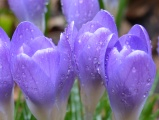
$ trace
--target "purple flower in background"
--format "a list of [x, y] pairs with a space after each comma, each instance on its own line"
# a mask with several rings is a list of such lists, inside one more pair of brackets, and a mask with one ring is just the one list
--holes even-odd
[[0, 28], [0, 120], [13, 120], [14, 116], [13, 118], [14, 112], [14, 107], [13, 92], [13, 88], [14, 84], [11, 73], [10, 68], [10, 55], [9, 57], [10, 53], [9, 54], [10, 46], [10, 41], [8, 37], [5, 32], [4, 32], [2, 28]]
[[47, 4], [49, 0], [8, 0], [8, 2], [10, 6], [11, 9], [17, 17], [21, 22], [24, 21], [29, 21], [35, 24], [36, 25], [44, 32], [45, 28], [45, 20], [46, 4]]
[[76, 29], [74, 27], [74, 23], [72, 23], [66, 28], [65, 32], [61, 34], [60, 40], [58, 46], [55, 46], [52, 42], [52, 40], [47, 38], [41, 33], [39, 29], [32, 24], [28, 22], [23, 22], [16, 29], [12, 39], [11, 46], [12, 64], [12, 68], [13, 76], [15, 81], [19, 86], [25, 95], [26, 101], [31, 111], [38, 120], [51, 120], [53, 119], [60, 120], [64, 118], [68, 97], [71, 89], [74, 82], [74, 76], [72, 57], [71, 50], [73, 35], [77, 34], [76, 33]]
[[146, 31], [143, 27], [139, 25], [134, 25], [131, 29], [128, 34], [124, 35], [125, 36], [120, 37], [111, 49], [107, 49], [105, 60], [106, 73], [105, 80], [106, 85], [110, 101], [111, 107], [115, 116], [115, 120], [138, 120], [142, 109], [145, 102], [147, 98], [155, 77], [156, 71], [155, 65], [152, 58], [151, 53], [150, 41], [148, 35]]
[[75, 25], [78, 29], [82, 27], [82, 25], [91, 20], [92, 20], [92, 19], [97, 13], [100, 9], [98, 0], [61, 0], [63, 12], [65, 16], [68, 23], [72, 22], [73, 20], [75, 23]]
[[105, 50], [110, 39], [117, 39], [117, 29], [113, 18], [107, 11], [101, 10], [96, 15], [92, 20], [83, 25], [81, 29], [79, 30], [78, 37], [76, 38], [74, 46], [75, 46], [74, 50], [76, 66], [77, 67], [76, 71], [80, 82], [82, 103], [84, 104], [84, 105], [86, 113], [86, 119], [87, 119], [93, 116], [92, 115], [95, 109], [97, 104], [103, 93], [105, 89], [104, 88], [103, 82], [104, 74], [104, 64]]

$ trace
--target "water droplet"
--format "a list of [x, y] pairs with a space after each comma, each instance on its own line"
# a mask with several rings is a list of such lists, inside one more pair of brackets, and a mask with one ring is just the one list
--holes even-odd
[[122, 103], [126, 104], [124, 103], [126, 103], [125, 99], [121, 99]]
[[105, 57], [106, 61], [108, 60], [108, 55]]
[[31, 32], [34, 32], [33, 28], [32, 30], [31, 28]]
[[26, 68], [24, 67], [26, 66], [22, 65], [22, 69]]
[[98, 66], [97, 69], [97, 71], [100, 75], [100, 70]]
[[29, 100], [29, 97], [27, 96], [24, 98], [27, 100]]
[[87, 45], [87, 48], [90, 49], [90, 45]]
[[148, 91], [146, 91], [143, 96], [145, 99], [147, 97]]
[[0, 64], [0, 70], [2, 68], [2, 64]]
[[88, 57], [88, 60], [91, 61], [91, 57]]
[[94, 72], [93, 74], [92, 72], [91, 75], [94, 79], [95, 75]]
[[112, 91], [113, 94], [115, 92], [113, 88]]
[[63, 86], [63, 82], [60, 82], [59, 87], [62, 87]]
[[78, 40], [78, 43], [81, 43], [81, 40]]
[[95, 25], [91, 25], [91, 28], [95, 27], [93, 26]]
[[26, 77], [25, 73], [22, 73], [22, 77], [25, 78]]
[[134, 90], [136, 94], [137, 92], [138, 94], [138, 89], [137, 88]]
[[98, 43], [101, 45], [104, 43], [101, 41]]
[[19, 37], [21, 39], [23, 36], [21, 33]]
[[94, 57], [94, 61], [97, 61], [97, 57]]
[[87, 64], [86, 69], [86, 70], [90, 70], [89, 66]]
[[104, 85], [104, 82], [102, 80], [101, 85]]
[[136, 72], [136, 68], [134, 66], [132, 69], [133, 74], [134, 73]]
[[6, 80], [5, 82], [4, 80], [3, 84], [7, 84]]
[[70, 69], [68, 69], [67, 73], [70, 74]]
[[79, 3], [82, 4], [83, 2], [83, 0], [79, 0]]
[[151, 80], [149, 77], [147, 80], [148, 83], [152, 81]]

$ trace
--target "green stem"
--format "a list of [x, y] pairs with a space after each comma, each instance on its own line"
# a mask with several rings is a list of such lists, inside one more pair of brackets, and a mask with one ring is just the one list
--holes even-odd
[[99, 0], [100, 9], [105, 9], [104, 5], [103, 0]]
[[118, 30], [120, 28], [121, 22], [123, 17], [124, 11], [127, 5], [127, 0], [119, 0], [118, 13], [117, 11], [116, 19], [116, 23]]

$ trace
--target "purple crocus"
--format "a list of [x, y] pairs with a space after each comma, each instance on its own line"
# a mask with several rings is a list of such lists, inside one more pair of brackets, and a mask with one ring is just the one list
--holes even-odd
[[17, 17], [21, 22], [24, 21], [29, 21], [35, 24], [36, 25], [43, 31], [45, 30], [45, 17], [46, 7], [46, 3], [47, 5], [49, 0], [8, 0], [8, 2], [10, 6], [11, 9]]
[[10, 41], [8, 37], [5, 32], [4, 32], [2, 28], [0, 28], [0, 120], [13, 120], [14, 116], [13, 118], [14, 112], [14, 107], [13, 92], [13, 88], [14, 84], [11, 73], [10, 68], [10, 58], [9, 54], [10, 48]]
[[24, 94], [28, 105], [31, 111], [38, 120], [51, 120], [53, 119], [60, 120], [64, 118], [68, 97], [71, 89], [74, 82], [74, 76], [72, 56], [71, 51], [72, 53], [72, 40], [77, 31], [74, 27], [74, 23], [72, 23], [66, 28], [65, 32], [61, 34], [60, 39], [58, 46], [54, 45], [51, 39], [47, 38], [41, 33], [39, 29], [32, 24], [28, 22], [23, 22], [16, 29], [12, 39], [11, 46], [12, 64], [12, 68], [13, 76], [15, 81], [19, 86]]
[[78, 36], [75, 41], [74, 55], [76, 64], [76, 72], [80, 82], [82, 103], [84, 104], [84, 105], [86, 113], [86, 119], [91, 118], [96, 106], [104, 91], [104, 87], [103, 83], [104, 73], [103, 74], [104, 68], [104, 64], [105, 50], [110, 39], [117, 39], [117, 29], [115, 24], [114, 19], [107, 11], [101, 10], [96, 15], [92, 20], [83, 25], [81, 29], [79, 31]]
[[147, 98], [155, 77], [156, 71], [155, 65], [152, 58], [151, 53], [151, 51], [150, 40], [146, 31], [143, 27], [139, 25], [134, 25], [131, 29], [127, 34], [119, 38], [112, 48], [106, 50], [105, 64], [106, 70], [105, 82], [109, 97], [110, 101], [111, 107], [115, 116], [115, 120], [138, 120], [142, 109], [145, 102]]
[[92, 20], [92, 19], [97, 13], [100, 9], [98, 0], [61, 0], [63, 12], [65, 16], [68, 23], [72, 22], [73, 20], [75, 23], [75, 27], [76, 25], [77, 29], [80, 29], [83, 24], [91, 20]]

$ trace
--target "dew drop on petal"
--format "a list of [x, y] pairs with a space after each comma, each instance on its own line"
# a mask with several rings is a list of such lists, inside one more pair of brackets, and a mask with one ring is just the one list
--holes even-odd
[[83, 2], [83, 0], [79, 0], [79, 3], [82, 4]]
[[90, 49], [90, 45], [88, 45], [87, 48]]
[[19, 37], [21, 39], [23, 36], [21, 33]]
[[112, 91], [113, 94], [115, 92], [113, 88]]
[[132, 69], [133, 74], [134, 73], [136, 73], [136, 68], [134, 66]]
[[0, 70], [2, 68], [2, 64], [0, 64]]
[[102, 80], [101, 85], [104, 85], [104, 82]]
[[148, 83], [152, 81], [151, 80], [149, 77], [147, 80]]

